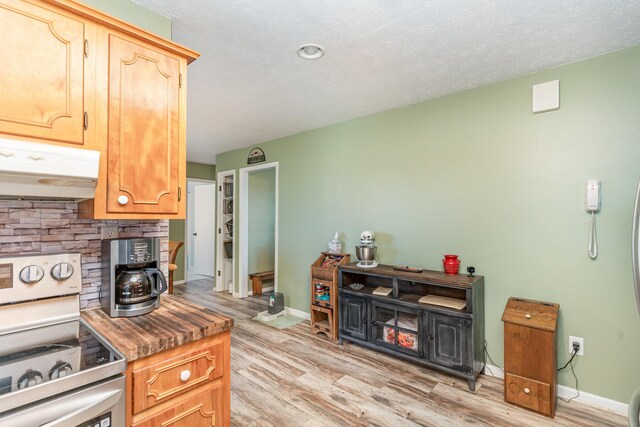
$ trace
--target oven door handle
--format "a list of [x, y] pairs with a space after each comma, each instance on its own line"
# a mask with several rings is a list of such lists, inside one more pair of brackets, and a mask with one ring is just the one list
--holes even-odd
[[118, 403], [122, 396], [124, 390], [114, 390], [106, 393], [102, 393], [92, 402], [64, 416], [57, 419], [41, 425], [40, 427], [58, 427], [81, 424], [100, 415]]

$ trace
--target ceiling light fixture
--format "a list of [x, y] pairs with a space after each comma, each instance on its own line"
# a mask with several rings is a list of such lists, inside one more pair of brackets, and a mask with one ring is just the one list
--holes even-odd
[[321, 45], [314, 44], [308, 43], [310, 44], [305, 44], [299, 47], [297, 51], [298, 56], [304, 59], [310, 59], [308, 60], [318, 59], [324, 56], [324, 51]]

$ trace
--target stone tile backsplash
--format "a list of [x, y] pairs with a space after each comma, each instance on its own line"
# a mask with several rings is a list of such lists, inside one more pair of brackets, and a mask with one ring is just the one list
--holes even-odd
[[98, 295], [101, 283], [101, 230], [103, 226], [118, 226], [118, 237], [156, 237], [161, 239], [161, 268], [167, 276], [168, 258], [168, 220], [94, 220], [77, 218], [77, 204], [72, 202], [27, 201], [0, 200], [0, 256], [9, 256], [27, 254], [42, 254], [66, 252], [80, 252], [82, 256], [82, 275], [83, 289], [80, 296], [81, 309], [100, 306]]

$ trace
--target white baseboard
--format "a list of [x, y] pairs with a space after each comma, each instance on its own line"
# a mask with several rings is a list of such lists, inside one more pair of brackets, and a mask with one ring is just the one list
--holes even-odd
[[[271, 286], [270, 287], [266, 287], [262, 289], [263, 294], [264, 292], [273, 291], [275, 287]], [[251, 289], [248, 293], [248, 296], [252, 296], [253, 295], [253, 291]]]
[[180, 281], [175, 281], [173, 282], [175, 286], [176, 285], [181, 285], [186, 283], [186, 281], [184, 280], [178, 280]]
[[[580, 395], [572, 401], [578, 402], [593, 407], [610, 411], [620, 415], [627, 416], [628, 414], [628, 404], [616, 401], [608, 398], [585, 392], [580, 390]], [[558, 397], [569, 399], [575, 396], [576, 392], [575, 388], [562, 385], [558, 385]], [[501, 369], [494, 365], [486, 364], [485, 369], [485, 375], [504, 379], [504, 373]], [[567, 404], [559, 399], [559, 404]]]
[[290, 307], [286, 307], [287, 313], [307, 320], [310, 320], [310, 313], [305, 312], [300, 310], [294, 309]]

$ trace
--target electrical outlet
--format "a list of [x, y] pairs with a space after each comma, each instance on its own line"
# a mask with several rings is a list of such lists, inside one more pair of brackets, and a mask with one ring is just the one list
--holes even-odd
[[103, 226], [101, 229], [101, 238], [104, 239], [110, 239], [117, 238], [118, 236], [118, 227], [116, 226]]
[[569, 346], [568, 344], [570, 354], [573, 354], [574, 348], [572, 344], [577, 343], [579, 348], [577, 354], [579, 356], [584, 356], [584, 339], [580, 337], [569, 336]]

